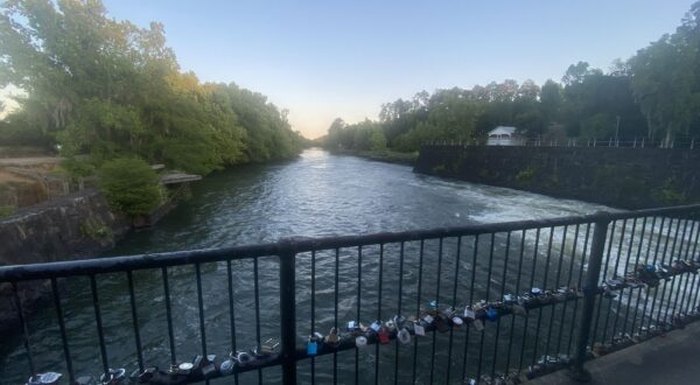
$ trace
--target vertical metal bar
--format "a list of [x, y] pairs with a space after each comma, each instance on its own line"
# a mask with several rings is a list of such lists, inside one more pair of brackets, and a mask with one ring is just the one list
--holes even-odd
[[[655, 265], [657, 260], [663, 229], [665, 218], [662, 217], [659, 232], [656, 243], [653, 260], [652, 264]], [[646, 293], [646, 297], [642, 311], [642, 316], [640, 321], [640, 325], [643, 329], [645, 320], [647, 313], [647, 308], [650, 302], [650, 297], [649, 292], [652, 290], [649, 288]], [[652, 221], [651, 232], [649, 241], [647, 249], [647, 256], [646, 260], [648, 263], [649, 256], [651, 252], [652, 242], [653, 236], [656, 229], [656, 217], [652, 217]], [[653, 311], [649, 315], [650, 320], [648, 325], [650, 325]], [[654, 299], [651, 299], [653, 307]]]
[[168, 334], [170, 351], [171, 361], [171, 365], [177, 365], [174, 337], [174, 333], [172, 321], [171, 303], [170, 296], [170, 292], [168, 280], [168, 274], [167, 267], [161, 267], [164, 290], [165, 298], [166, 314], [168, 329]]
[[[257, 346], [261, 346], [261, 331], [260, 308], [259, 281], [259, 262], [258, 258], [253, 258], [254, 268], [254, 287], [255, 305], [256, 327], [256, 340]], [[261, 385], [263, 382], [262, 368], [258, 368], [258, 384]]]
[[[31, 375], [36, 374], [33, 357], [30, 346], [30, 342], [28, 328], [26, 321], [24, 317], [23, 310], [18, 292], [17, 283], [13, 281], [11, 285], [13, 289], [13, 294], [15, 305], [17, 309], [18, 317], [23, 329], [23, 334], [24, 346], [27, 356], [28, 363]], [[64, 349], [68, 348], [67, 347], [65, 341], [64, 343]], [[71, 376], [71, 382], [73, 382], [73, 378]], [[70, 355], [65, 354], [67, 358]], [[61, 317], [59, 322], [63, 322], [62, 321]]]
[[[235, 353], [237, 344], [236, 341], [236, 328], [234, 306], [234, 301], [233, 276], [232, 271], [231, 260], [229, 258], [227, 261], [228, 297], [229, 301], [230, 331], [231, 337], [231, 348], [233, 353]], [[238, 385], [238, 370], [234, 375], [234, 384]]]
[[[437, 283], [436, 296], [435, 300], [437, 305], [440, 306], [441, 304], [440, 297], [441, 275], [441, 271], [443, 248], [443, 238], [439, 238], [438, 262], [437, 271]], [[437, 333], [432, 333], [432, 353], [431, 358], [430, 379], [429, 383], [433, 384], [434, 374], [434, 368], [436, 348], [436, 343]]]
[[[671, 218], [669, 222], [668, 231], [667, 229], [666, 239], [664, 243], [663, 251], [661, 255], [661, 259], [660, 264], [663, 265], [665, 264], [666, 257], [671, 234], [671, 231], [673, 227], [673, 218]], [[658, 310], [656, 316], [656, 322], [658, 327], [661, 316], [661, 312], [663, 308], [663, 301], [666, 285], [662, 283], [657, 287], [657, 292], [655, 292], [655, 297], [658, 292], [658, 288], [662, 284], [664, 285], [664, 289], [661, 293]], [[655, 302], [652, 306], [652, 315], [654, 311], [653, 311]]]
[[[339, 290], [339, 248], [335, 248], [335, 258], [334, 281], [334, 327], [336, 328], [336, 332], [339, 332], [338, 317]], [[336, 385], [337, 383], [337, 350], [333, 354], [333, 384]]]
[[[379, 246], [380, 246], [379, 262], [378, 277], [378, 297], [377, 316], [377, 320], [382, 320], [382, 305], [383, 273], [383, 267], [384, 245], [382, 242]], [[379, 342], [375, 346], [375, 384], [379, 384], [379, 363], [380, 359], [379, 350]]]
[[[422, 275], [423, 271], [424, 249], [424, 241], [422, 238], [420, 241], [418, 279], [416, 297], [416, 318], [420, 320], [420, 308], [422, 288]], [[417, 368], [418, 344], [418, 338], [414, 338], [413, 366], [412, 367], [412, 384], [416, 384]]]
[[[700, 279], [698, 279], [698, 275], [693, 275], [694, 283], [692, 292], [695, 293], [692, 306], [691, 307], [691, 311], [696, 311], [697, 309], [698, 299], [700, 299], [700, 291], [698, 287], [700, 284]], [[694, 243], [693, 241], [693, 250], [691, 254], [691, 258], [698, 263], [698, 259], [696, 258], [696, 254], [698, 243], [700, 239], [700, 223], [698, 229], [696, 233], [696, 238]]]
[[[568, 233], [568, 226], [564, 226], [563, 231], [563, 237], [561, 245], [560, 254], [557, 269], [556, 279], [554, 287], [551, 289], [558, 289], [560, 286], [561, 272], [563, 263], [564, 251], [566, 247], [566, 241]], [[555, 315], [556, 303], [554, 303], [551, 307], [546, 344], [544, 353], [545, 355], [549, 354], [549, 350], [552, 333], [554, 326], [554, 319]], [[555, 353], [559, 353], [558, 349]]]
[[[311, 284], [310, 303], [311, 307], [310, 322], [310, 328], [309, 335], [313, 335], [315, 330], [315, 308], [316, 278], [316, 254], [315, 250], [311, 250]], [[315, 357], [312, 356], [310, 359], [311, 379], [311, 384], [314, 385], [315, 383]]]
[[[614, 242], [615, 231], [616, 227], [616, 222], [612, 222], [612, 226], [610, 226], [610, 233], [607, 251], [605, 261], [605, 265], [602, 270], [603, 275], [601, 281], [605, 281], [607, 279], [607, 275], [609, 268], [612, 252], [612, 246]], [[599, 302], [598, 300], [597, 313], [595, 317], [595, 322], [592, 335], [594, 342], [598, 335], [600, 318], [602, 313], [602, 305], [604, 301], [601, 299]]]
[[[666, 324], [668, 323], [669, 310], [671, 310], [671, 322], [673, 318], [673, 314], [675, 310], [675, 302], [672, 302], [672, 298], [674, 294], [675, 284], [678, 281], [683, 277], [678, 275], [676, 278], [671, 280], [669, 291], [668, 299], [668, 303], [664, 317], [663, 323]], [[672, 244], [671, 251], [669, 254], [669, 266], [672, 266], [675, 255], [679, 232], [680, 232], [680, 225], [681, 219], [679, 218], [676, 224], [676, 230], [674, 235], [674, 239]], [[683, 232], [683, 236], [685, 234], [687, 225], [687, 221], [685, 221]], [[676, 291], [676, 296], [678, 293]]]
[[[536, 230], [534, 252], [533, 250], [533, 259], [530, 280], [530, 289], [534, 286], [535, 275], [536, 269], [536, 263], [538, 258], [539, 246], [539, 242], [541, 229], [537, 228]], [[525, 319], [525, 323], [523, 329], [522, 343], [521, 350], [519, 365], [519, 369], [522, 369], [524, 364], [524, 360], [527, 343], [528, 328], [529, 320], [529, 314]], [[535, 340], [535, 345], [537, 342]]]
[[[694, 289], [689, 295], [688, 288], [690, 285], [691, 289], [695, 287], [695, 282], [698, 274], [692, 274], [686, 281], [683, 291], [683, 296], [680, 303], [685, 304], [680, 310], [683, 315], [688, 315], [689, 311], [690, 303]], [[693, 235], [698, 233], [696, 227], [697, 222], [692, 219], [690, 234], [687, 245], [685, 255], [685, 260], [692, 259], [690, 255], [690, 248], [693, 242]], [[692, 278], [693, 283], [689, 284]]]
[[[591, 224], [587, 222], [584, 242], [584, 246], [582, 251], [581, 258], [580, 267], [578, 272], [577, 289], [582, 289], [583, 280], [584, 272], [584, 266], [586, 266], [586, 256], [588, 255]], [[579, 300], [574, 301], [574, 306], [572, 314], [572, 325], [569, 337], [568, 346], [568, 352], [572, 352], [573, 339], [575, 332], [576, 323]]]
[[[488, 266], [486, 284], [486, 289], [485, 300], [489, 302], [490, 295], [490, 291], [492, 271], [494, 255], [495, 233], [491, 233], [490, 240], [490, 246]], [[486, 332], [482, 331], [480, 337], [479, 354], [479, 358], [477, 370], [477, 378], [480, 379], [482, 371], [483, 361], [484, 341]]]
[[283, 249], [279, 255], [280, 267], [279, 271], [280, 277], [280, 314], [281, 318], [280, 327], [282, 352], [281, 356], [282, 360], [282, 383], [285, 385], [294, 385], [297, 383], [296, 352], [296, 286], [295, 279], [296, 255], [293, 248], [293, 244], [290, 241]]
[[[519, 295], [520, 291], [520, 283], [521, 279], [523, 262], [524, 258], [525, 241], [526, 235], [526, 230], [522, 230], [520, 246], [519, 260], [518, 265], [518, 270], [516, 278], [516, 283], [515, 288], [514, 295]], [[513, 339], [515, 327], [515, 316], [511, 316], [511, 320], [510, 333], [508, 347], [508, 354], [506, 360], [505, 369], [506, 373], [510, 368], [511, 357], [512, 351]]]
[[[639, 244], [637, 248], [637, 252], [636, 259], [634, 266], [634, 271], [636, 271], [638, 267], [641, 262], [640, 258], [641, 252], [643, 248], [645, 236], [645, 232], [647, 220], [647, 217], [643, 217], [641, 233], [639, 239]], [[636, 291], [636, 301], [635, 303], [632, 321], [630, 328], [630, 334], [634, 335], [635, 332], [634, 328], [636, 323], [640, 299], [642, 294], [641, 293], [642, 289], [641, 288]], [[630, 294], [630, 298], [628, 302], [628, 310], [630, 309], [632, 296]], [[627, 320], [626, 318], [625, 324], [627, 324]], [[644, 256], [648, 258], [648, 255]]]
[[132, 317], [133, 326], [135, 339], [135, 343], [137, 351], [137, 356], [139, 368], [139, 372], [144, 370], [142, 346], [141, 342], [138, 318], [136, 304], [132, 271], [128, 269], [127, 274], [128, 287], [130, 298], [130, 302]]
[[[403, 283], [404, 261], [404, 243], [403, 240], [400, 244], [399, 269], [398, 295], [398, 305], [397, 314], [402, 314], [402, 303]], [[399, 344], [395, 344], [395, 353], [394, 376], [394, 384], [398, 385], [399, 382], [398, 377], [399, 355]], [[337, 298], [336, 301], [337, 304]]]
[[591, 330], [592, 320], [601, 268], [608, 226], [611, 221], [608, 219], [600, 219], [595, 222], [591, 251], [588, 268], [586, 275], [585, 285], [583, 288], [584, 300], [580, 323], [575, 360], [572, 369], [572, 377], [578, 381], [590, 381], [590, 374], [583, 367], [586, 357], [586, 349], [591, 336]]
[[[630, 263], [632, 251], [633, 249], [634, 239], [636, 232], [637, 218], [633, 218], [632, 229], [630, 232], [630, 236], [624, 270], [625, 274], [630, 272]], [[612, 331], [612, 337], [615, 338], [617, 329], [618, 322], [622, 311], [622, 295], [626, 289], [623, 288], [620, 292], [621, 297], [618, 302], [618, 305]], [[628, 300], [628, 304], [625, 313], [621, 334], [624, 336], [627, 324], [628, 319], [629, 307], [629, 303], [633, 295], [633, 289], [629, 287]]]
[[[454, 282], [452, 300], [452, 305], [456, 307], [457, 305], [457, 297], [459, 270], [460, 266], [461, 248], [461, 235], [457, 239], [457, 246], [454, 271]], [[454, 328], [450, 328], [449, 338], [448, 353], [448, 358], [451, 360], [453, 348], [453, 340]], [[449, 384], [451, 376], [451, 365], [447, 365], [446, 379], [445, 383]]]
[[[548, 279], [550, 263], [551, 259], [552, 245], [554, 234], [554, 227], [551, 227], [548, 242], [546, 262], [544, 267], [543, 290], [547, 288], [548, 284]], [[533, 356], [532, 363], [534, 366], [537, 362], [537, 354], [539, 342], [539, 337], [541, 325], [542, 315], [543, 309], [541, 306], [538, 310], [538, 316], [536, 329], [535, 334], [533, 349]]]
[[[509, 254], [510, 247], [511, 233], [512, 232], [508, 231], [506, 237], [506, 247], [504, 255], [504, 262], [503, 273], [501, 279], [501, 285], [500, 300], [502, 300], [505, 294], [505, 291], [507, 275]], [[491, 377], [495, 379], [496, 366], [498, 355], [498, 349], [500, 333], [500, 326], [501, 320], [499, 316], [496, 323], [496, 331], [494, 347], [494, 351], [492, 360]], [[507, 367], [506, 372], [507, 374]]]
[[195, 266], [196, 284], [197, 288], [198, 308], [199, 317], [200, 325], [200, 332], [202, 353], [203, 357], [207, 357], [207, 350], [206, 337], [205, 322], [204, 311], [203, 298], [201, 278], [201, 267], [200, 263], [196, 263]]
[[[357, 296], [357, 321], [360, 322], [361, 316], [361, 305], [362, 283], [362, 248], [361, 244], [358, 248], [358, 263]], [[359, 383], [359, 350], [355, 348], [355, 384], [358, 385]]]
[[90, 281], [94, 310], [100, 348], [102, 362], [104, 370], [103, 373], [107, 373], [109, 368], [106, 350], [106, 345], [104, 339], [103, 329], [97, 287], [95, 277], [94, 275], [90, 275]]
[[[572, 252], [570, 256], [570, 260], [568, 268], [568, 276], [566, 281], [566, 285], [569, 289], [573, 287], [572, 283], [574, 267], [574, 262], [576, 258], [576, 250], [578, 245], [578, 241], [580, 228], [580, 223], [575, 225], [574, 237], [572, 245]], [[561, 343], [564, 338], [563, 333], [569, 300], [563, 302], [563, 308], [561, 313], [560, 326], [557, 341], [556, 351], [557, 353], [561, 352]], [[569, 332], [571, 335], [573, 330], [574, 324], [574, 317], [568, 323], [572, 328]]]
[[[622, 254], [622, 249], [627, 223], [627, 219], [623, 219], [622, 228], [619, 237], [619, 242], [617, 248], [616, 259], [612, 274], [613, 278], [617, 276], [621, 258]], [[613, 298], [608, 299], [608, 307], [605, 319], [605, 323], [603, 329], [603, 334], [602, 341], [605, 341], [607, 337], [608, 326], [612, 311]], [[609, 251], [608, 256], [608, 262], [612, 255]], [[611, 335], [611, 341], [614, 337], [614, 334]], [[613, 239], [611, 237], [611, 244], [613, 243]], [[615, 314], [615, 318], [617, 319], [617, 314]], [[605, 274], [607, 277], [607, 269]]]
[[[478, 252], [479, 234], [474, 235], [473, 257], [472, 264], [471, 268], [472, 272], [470, 285], [468, 306], [473, 305], [474, 289], [476, 276]], [[463, 358], [463, 369], [462, 378], [466, 379], [467, 374], [468, 354], [470, 331], [471, 328], [469, 323], [467, 323], [465, 334], [465, 344]]]
[[61, 336], [64, 355], [66, 361], [66, 365], [71, 381], [74, 381], [74, 374], [72, 366], [72, 360], [70, 354], [67, 337], [65, 322], [56, 278], [51, 278], [51, 284], [54, 303], [56, 310], [57, 317], [59, 324], [59, 328]]

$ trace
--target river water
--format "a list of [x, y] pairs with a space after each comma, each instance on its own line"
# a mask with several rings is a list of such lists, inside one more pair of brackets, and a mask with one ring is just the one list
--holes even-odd
[[[271, 242], [290, 236], [319, 237], [337, 235], [349, 235], [587, 214], [606, 208], [597, 205], [416, 174], [407, 166], [375, 162], [349, 156], [337, 156], [318, 149], [309, 149], [292, 161], [269, 165], [252, 165], [216, 173], [193, 185], [192, 198], [178, 206], [151, 230], [131, 233], [108, 255], [123, 255], [175, 250], [207, 248]], [[88, 278], [77, 278], [68, 281], [62, 297], [74, 369], [77, 374], [100, 373], [101, 362]], [[134, 368], [136, 364], [128, 293], [123, 275], [99, 276], [99, 292], [110, 366]], [[134, 277], [145, 363], [167, 368], [170, 353], [163, 307], [164, 298], [161, 271], [135, 271]], [[196, 289], [192, 267], [169, 268], [177, 357], [184, 359], [200, 352]], [[226, 263], [202, 265], [208, 351], [221, 355], [231, 349]], [[53, 370], [66, 372], [54, 308], [50, 306], [29, 322], [31, 346], [37, 371]], [[252, 294], [252, 261], [237, 261], [233, 264], [238, 347], [254, 344], [256, 333]], [[276, 262], [262, 259], [259, 266], [262, 335], [274, 333], [279, 305]], [[0, 384], [21, 384], [29, 374], [22, 338], [3, 341], [0, 347]], [[332, 320], [332, 273], [324, 274], [324, 269], [332, 271], [331, 258], [317, 255], [316, 318], [325, 326]], [[348, 265], [341, 265], [340, 279], [342, 287], [339, 303], [341, 323], [354, 314], [357, 272], [348, 266], [355, 266], [354, 255], [345, 255], [348, 259]], [[300, 260], [297, 272], [299, 309], [309, 305], [304, 294], [308, 288], [301, 278], [309, 274], [309, 260]], [[318, 358], [320, 384], [328, 381], [329, 361]], [[388, 285], [395, 285], [394, 265], [387, 262]], [[372, 366], [376, 360], [373, 351], [361, 357], [363, 365]], [[264, 373], [266, 384], [278, 378], [278, 369]], [[241, 375], [241, 382], [257, 382], [257, 373]], [[382, 382], [393, 382], [393, 377], [381, 374]], [[300, 342], [308, 331], [300, 325]], [[368, 258], [372, 258], [373, 250], [367, 250]], [[428, 381], [419, 376], [418, 384]], [[367, 288], [369, 298], [374, 288]], [[354, 354], [340, 360], [354, 359]], [[377, 268], [369, 266], [369, 274]]]

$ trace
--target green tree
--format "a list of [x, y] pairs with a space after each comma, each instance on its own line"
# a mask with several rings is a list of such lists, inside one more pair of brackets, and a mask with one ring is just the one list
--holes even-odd
[[135, 158], [118, 158], [105, 162], [102, 166], [99, 173], [101, 189], [111, 206], [116, 210], [131, 216], [146, 215], [159, 205], [162, 196], [157, 175], [145, 161]]

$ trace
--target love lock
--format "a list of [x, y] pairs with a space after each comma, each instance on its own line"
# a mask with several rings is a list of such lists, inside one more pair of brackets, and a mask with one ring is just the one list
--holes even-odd
[[377, 337], [378, 335], [378, 339], [381, 344], [388, 344], [390, 341], [390, 335], [387, 329], [383, 327], [378, 331]]
[[249, 353], [245, 351], [236, 351], [238, 352], [233, 352], [230, 354], [230, 358], [240, 367], [244, 367], [250, 364], [254, 361], [254, 357]]
[[308, 339], [306, 351], [308, 356], [314, 356], [318, 354], [319, 346], [319, 342], [314, 334], [308, 338]]
[[405, 328], [407, 322], [406, 317], [399, 315], [395, 315], [392, 319], [393, 323], [397, 330], [401, 330], [399, 329]]
[[382, 326], [382, 322], [378, 320], [376, 321], [375, 321], [370, 325], [370, 329], [375, 333], [378, 333], [380, 330]]
[[403, 328], [397, 332], [397, 338], [401, 344], [407, 344], [411, 342], [411, 335], [410, 333], [407, 329]]
[[335, 327], [332, 327], [329, 332], [329, 333], [324, 339], [324, 343], [328, 345], [333, 348], [336, 348], [340, 343], [340, 338]]
[[425, 329], [423, 325], [419, 322], [415, 322], [413, 328], [414, 326], [414, 332], [416, 336], [425, 336]]
[[447, 321], [446, 320], [446, 319], [441, 316], [437, 316], [435, 319], [434, 323], [436, 328], [439, 332], [444, 333], [448, 331], [449, 330], [449, 326]]
[[27, 385], [54, 385], [58, 383], [62, 376], [62, 374], [55, 372], [45, 372], [47, 373], [38, 374], [30, 377], [27, 382]]
[[276, 354], [279, 352], [280, 342], [275, 338], [269, 338], [263, 342], [254, 352], [256, 356], [261, 357], [268, 357]]
[[219, 371], [222, 376], [226, 376], [232, 374], [234, 369], [235, 365], [234, 361], [231, 359], [227, 359], [221, 363], [220, 368], [219, 366]]
[[107, 372], [102, 374], [100, 377], [100, 383], [103, 385], [115, 385], [120, 383], [126, 379], [126, 371], [124, 368], [114, 369], [109, 368]]
[[491, 307], [488, 307], [486, 311], [486, 318], [490, 321], [495, 322], [498, 318], [498, 312], [495, 308]]
[[215, 362], [216, 358], [216, 355], [212, 354], [206, 356], [206, 360], [204, 360], [204, 361], [201, 368], [202, 375], [206, 378], [211, 378], [217, 371]]
[[355, 339], [355, 341], [356, 347], [361, 348], [362, 348], [366, 347], [368, 342], [366, 337], [364, 336], [357, 336]]
[[[177, 374], [184, 375], [189, 375], [192, 371], [194, 367], [193, 363], [189, 362], [184, 362], [179, 364], [177, 370]], [[105, 384], [104, 381], [103, 384]]]
[[470, 308], [472, 307], [466, 306], [464, 310], [464, 318], [471, 321], [475, 319], [475, 312]]

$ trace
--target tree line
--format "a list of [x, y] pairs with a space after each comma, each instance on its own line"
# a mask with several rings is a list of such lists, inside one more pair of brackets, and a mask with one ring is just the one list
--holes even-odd
[[230, 84], [200, 82], [194, 73], [181, 71], [173, 51], [167, 47], [163, 24], [153, 23], [147, 28], [109, 18], [100, 0], [17, 0], [0, 3], [0, 83], [0, 87], [12, 85], [22, 90], [25, 95], [18, 99], [20, 107], [0, 122], [0, 145], [39, 145], [60, 149], [61, 155], [95, 167], [115, 158], [136, 157], [150, 163], [163, 163], [172, 168], [203, 174], [231, 165], [288, 158], [299, 154], [304, 141], [300, 134], [292, 130], [285, 111], [268, 102], [264, 95]]
[[627, 61], [615, 60], [607, 71], [591, 67], [585, 60], [569, 66], [560, 82], [548, 80], [541, 87], [529, 79], [520, 84], [513, 79], [468, 88], [439, 89], [432, 93], [420, 91], [410, 99], [400, 99], [382, 105], [378, 121], [367, 120], [354, 124], [346, 124], [340, 117], [333, 121], [324, 140], [325, 145], [332, 149], [365, 150], [389, 149], [406, 152], [417, 151], [422, 143], [433, 141], [483, 142], [489, 131], [499, 125], [514, 126], [529, 139], [557, 140], [599, 138], [611, 138], [631, 140], [637, 138], [667, 146], [676, 141], [686, 141], [700, 134], [700, 3], [695, 2], [674, 33], [663, 35], [659, 40], [640, 50]]

